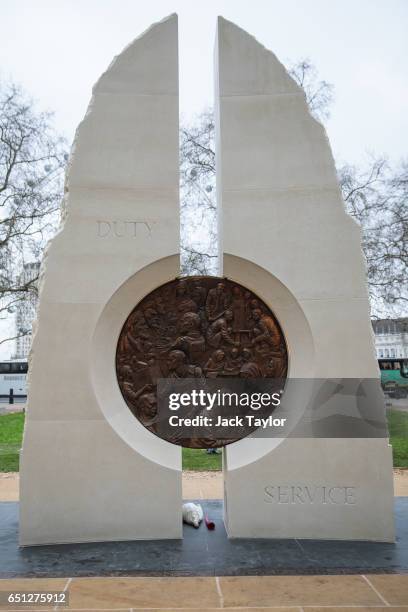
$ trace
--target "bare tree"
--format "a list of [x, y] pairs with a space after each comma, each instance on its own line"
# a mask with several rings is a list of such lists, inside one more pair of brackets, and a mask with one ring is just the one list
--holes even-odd
[[333, 85], [324, 80], [319, 79], [318, 71], [309, 59], [305, 58], [294, 64], [289, 68], [289, 73], [299, 86], [304, 90], [306, 98], [310, 111], [316, 119], [322, 122], [330, 117], [330, 108], [334, 99], [334, 89]]
[[364, 169], [349, 165], [345, 165], [338, 170], [340, 183], [347, 210], [360, 224], [362, 231], [362, 247], [366, 258], [368, 283], [373, 316], [383, 317], [400, 315], [405, 311], [408, 300], [408, 163], [403, 161], [396, 170], [392, 170], [385, 158], [370, 158]]
[[181, 126], [180, 137], [180, 188], [181, 210], [181, 251], [182, 273], [187, 274], [216, 274], [218, 261], [217, 254], [217, 236], [216, 223], [217, 211], [215, 189], [215, 128], [212, 110], [208, 109], [200, 114], [192, 124]]
[[[384, 158], [370, 158], [363, 169], [346, 164], [337, 170], [347, 212], [358, 221], [362, 230], [362, 246], [367, 262], [368, 284], [373, 314], [379, 316], [400, 315], [406, 309], [408, 269], [408, 206], [408, 162], [402, 163], [394, 172]], [[182, 249], [183, 273], [200, 274], [214, 273], [217, 268], [216, 234], [215, 167], [215, 128], [211, 110], [206, 110], [189, 125], [184, 126], [181, 131], [181, 188], [182, 210]], [[319, 120], [327, 119], [333, 99], [333, 85], [319, 78], [317, 71], [310, 60], [302, 60], [290, 68], [291, 75], [304, 90], [312, 114]]]
[[[37, 292], [37, 274], [28, 280], [21, 274], [24, 263], [40, 261], [46, 243], [58, 224], [63, 188], [63, 173], [67, 158], [64, 142], [52, 131], [50, 114], [37, 112], [33, 104], [19, 88], [13, 85], [0, 84], [0, 317], [7, 318], [23, 300], [28, 306]], [[407, 218], [408, 164], [403, 162], [397, 170], [392, 171], [385, 159], [371, 159], [364, 170], [346, 164], [337, 171], [348, 212], [361, 224], [363, 248], [367, 260], [369, 289], [374, 313], [379, 315], [400, 313], [407, 301], [407, 248], [408, 222]], [[182, 272], [188, 274], [216, 274], [218, 265], [217, 248], [217, 214], [215, 182], [215, 128], [212, 110], [208, 108], [190, 123], [182, 126], [180, 136], [180, 177], [182, 244]], [[333, 86], [319, 78], [316, 70], [309, 60], [303, 60], [291, 67], [292, 77], [303, 87], [312, 113], [320, 120], [327, 118], [333, 98]], [[29, 333], [30, 329], [19, 329], [17, 335]]]
[[[218, 266], [216, 218], [217, 220], [215, 165], [215, 123], [212, 109], [206, 109], [189, 124], [182, 125], [180, 133], [180, 185], [181, 207], [181, 250], [182, 272], [186, 274], [213, 274], [217, 272]], [[329, 117], [329, 108], [333, 100], [333, 86], [325, 81], [319, 80], [317, 71], [307, 58], [291, 66], [290, 73], [304, 90], [312, 113], [319, 119]]]
[[[40, 261], [45, 244], [55, 229], [58, 222], [63, 189], [63, 171], [67, 158], [64, 141], [55, 134], [51, 127], [51, 114], [36, 112], [33, 102], [14, 84], [0, 83], [0, 317], [5, 318], [24, 300], [32, 301], [32, 297], [37, 293], [37, 274], [28, 280], [21, 274], [24, 263]], [[19, 329], [16, 336], [29, 334], [31, 329]], [[12, 339], [6, 337], [0, 343]]]

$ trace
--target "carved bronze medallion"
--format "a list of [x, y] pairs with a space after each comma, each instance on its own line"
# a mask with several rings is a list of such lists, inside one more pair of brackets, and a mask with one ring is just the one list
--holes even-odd
[[[288, 360], [286, 343], [278, 322], [266, 304], [255, 294], [239, 284], [225, 278], [209, 277], [185, 277], [168, 282], [151, 292], [136, 306], [127, 319], [122, 329], [117, 346], [116, 365], [117, 377], [122, 394], [133, 415], [148, 429], [155, 434], [154, 422], [157, 408], [156, 387], [158, 378], [259, 378], [286, 378]], [[211, 442], [201, 439], [189, 438], [179, 439], [167, 437], [168, 441], [192, 448], [204, 448], [210, 446], [222, 446], [235, 440], [219, 440]]]

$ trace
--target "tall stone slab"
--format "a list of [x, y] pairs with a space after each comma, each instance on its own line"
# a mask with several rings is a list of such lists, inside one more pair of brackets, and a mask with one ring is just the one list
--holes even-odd
[[181, 537], [181, 452], [179, 448], [151, 435], [131, 414], [120, 393], [115, 374], [116, 343], [124, 321], [139, 300], [158, 285], [175, 277], [179, 272], [178, 56], [177, 17], [173, 15], [152, 27], [125, 49], [112, 63], [96, 84], [86, 115], [77, 131], [67, 175], [64, 222], [48, 249], [41, 273], [40, 303], [30, 364], [29, 396], [21, 462], [20, 543], [24, 545], [69, 542]]
[[[244, 31], [219, 17], [216, 48], [217, 188], [222, 232], [224, 274], [256, 292], [276, 314], [285, 335], [289, 351], [289, 378], [325, 379], [378, 378], [370, 321], [364, 262], [358, 225], [346, 214], [337, 180], [333, 158], [324, 128], [311, 116], [303, 93], [275, 56]], [[225, 491], [225, 522], [230, 537], [357, 539], [390, 541], [394, 539], [392, 460], [391, 448], [386, 438], [348, 439], [335, 437], [320, 439], [246, 439], [226, 448], [224, 467]]]

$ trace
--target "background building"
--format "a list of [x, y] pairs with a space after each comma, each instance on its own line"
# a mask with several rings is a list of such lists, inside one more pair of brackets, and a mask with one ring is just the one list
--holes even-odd
[[[14, 358], [19, 359], [27, 359], [31, 347], [32, 331], [32, 325], [36, 312], [38, 298], [35, 291], [31, 291], [26, 294], [24, 299], [19, 302], [16, 308], [16, 317], [15, 322], [16, 330], [16, 345]], [[25, 264], [18, 280], [20, 285], [24, 285], [37, 278], [39, 273], [40, 263], [34, 262]]]
[[377, 358], [408, 358], [408, 317], [394, 319], [384, 319], [372, 321], [372, 324], [375, 336], [375, 343]]

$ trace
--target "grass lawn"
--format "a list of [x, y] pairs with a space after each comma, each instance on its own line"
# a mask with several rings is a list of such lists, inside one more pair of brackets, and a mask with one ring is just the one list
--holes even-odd
[[[13, 413], [0, 416], [0, 472], [11, 472], [19, 470], [19, 452], [23, 433], [24, 413]], [[393, 449], [394, 467], [408, 468], [408, 413], [392, 410], [387, 410], [390, 438]], [[184, 448], [182, 456], [183, 469], [202, 471], [220, 470], [222, 465], [221, 454], [207, 454], [205, 450]]]
[[394, 467], [408, 468], [408, 412], [403, 412], [391, 409], [390, 408], [387, 412], [390, 439], [393, 449], [393, 461]]
[[208, 471], [217, 470], [221, 470], [222, 466], [222, 454], [207, 454], [205, 450], [201, 449], [195, 449], [183, 448], [182, 455], [182, 464], [183, 470]]
[[14, 472], [19, 471], [19, 450], [21, 446], [24, 422], [24, 414], [20, 412], [0, 416], [0, 472]]

